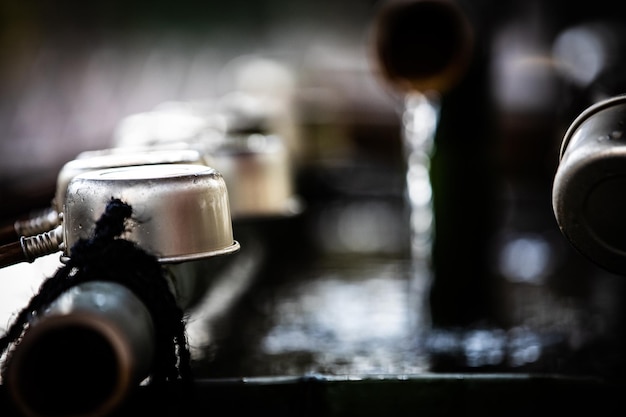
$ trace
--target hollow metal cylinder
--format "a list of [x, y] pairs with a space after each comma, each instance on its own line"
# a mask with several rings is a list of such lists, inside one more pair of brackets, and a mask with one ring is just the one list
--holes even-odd
[[446, 92], [456, 85], [465, 72], [471, 59], [474, 41], [473, 29], [463, 10], [456, 2], [448, 0], [390, 0], [383, 3], [374, 20], [372, 30], [372, 50], [373, 60], [385, 81], [402, 92], [416, 91], [421, 92], [432, 91], [440, 93]]
[[155, 333], [154, 324], [149, 312], [142, 302], [127, 288], [117, 283], [101, 281], [93, 281], [74, 286], [62, 294], [41, 314], [28, 327], [20, 343], [13, 352], [7, 365], [6, 384], [19, 410], [29, 417], [67, 416], [96, 417], [108, 415], [124, 401], [135, 386], [148, 376], [154, 360]]
[[620, 274], [626, 273], [626, 193], [626, 95], [619, 95], [598, 102], [584, 110], [569, 127], [562, 142], [559, 165], [555, 174], [552, 193], [552, 203], [555, 217], [562, 232], [581, 253], [606, 270]]

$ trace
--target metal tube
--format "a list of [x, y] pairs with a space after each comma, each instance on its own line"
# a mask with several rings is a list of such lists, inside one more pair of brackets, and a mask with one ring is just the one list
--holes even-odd
[[2, 268], [22, 262], [32, 262], [37, 258], [54, 253], [63, 249], [63, 230], [62, 225], [58, 225], [52, 230], [32, 236], [21, 236], [17, 242], [10, 243], [0, 246], [0, 268]]
[[626, 273], [626, 225], [623, 214], [626, 209], [626, 199], [623, 194], [626, 183], [626, 147], [624, 143], [626, 118], [626, 95], [618, 95], [598, 102], [586, 109], [572, 122], [565, 135], [562, 142], [559, 165], [554, 177], [552, 193], [552, 205], [556, 219], [561, 231], [578, 251], [603, 268], [612, 272], [620, 274]]
[[389, 0], [383, 4], [376, 16], [373, 27], [372, 38], [374, 61], [385, 81], [402, 92], [429, 92], [444, 93], [451, 89], [465, 73], [471, 59], [474, 40], [473, 31], [468, 19], [457, 3], [450, 0]]
[[153, 320], [145, 305], [126, 287], [112, 282], [92, 281], [71, 288], [56, 299], [42, 315], [36, 318], [26, 331], [17, 349], [13, 351], [8, 363], [5, 383], [19, 410], [29, 417], [67, 416], [96, 417], [108, 415], [126, 399], [133, 387], [138, 386], [148, 375], [154, 359], [155, 332]]

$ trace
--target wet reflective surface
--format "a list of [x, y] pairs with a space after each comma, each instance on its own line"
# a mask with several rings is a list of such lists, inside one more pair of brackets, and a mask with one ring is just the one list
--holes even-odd
[[[211, 316], [201, 313], [216, 303], [216, 293], [210, 293], [189, 315], [190, 343], [197, 353], [195, 369], [203, 377], [241, 377], [321, 374], [328, 375], [417, 374], [432, 372], [456, 372], [553, 373], [567, 375], [621, 378], [624, 364], [622, 352], [623, 339], [616, 297], [623, 284], [619, 277], [597, 273], [588, 294], [561, 294], [546, 285], [523, 282], [501, 282], [497, 295], [503, 298], [498, 303], [503, 314], [501, 327], [492, 317], [468, 326], [444, 327], [433, 325], [429, 305], [430, 275], [420, 275], [407, 251], [394, 253], [328, 252], [305, 243], [297, 244], [315, 215], [285, 221], [287, 238], [275, 241], [284, 253], [266, 254], [272, 263], [264, 265], [260, 256], [255, 261], [250, 244], [246, 253], [244, 238], [241, 253], [233, 258], [233, 267], [224, 283], [222, 299], [232, 301], [228, 309]], [[249, 265], [248, 273], [253, 270], [256, 261], [256, 272], [242, 286], [244, 263]], [[403, 218], [399, 206], [395, 204], [396, 218]], [[295, 242], [288, 248], [280, 245], [285, 241]]]

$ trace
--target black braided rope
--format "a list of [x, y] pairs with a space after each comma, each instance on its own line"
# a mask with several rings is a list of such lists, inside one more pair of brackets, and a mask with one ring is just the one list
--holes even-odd
[[[88, 239], [81, 239], [71, 248], [69, 261], [58, 269], [53, 276], [44, 281], [27, 306], [20, 311], [6, 333], [0, 339], [0, 356], [12, 345], [16, 346], [30, 322], [58, 297], [72, 286], [89, 281], [108, 281], [118, 283], [127, 287], [143, 302], [150, 313], [155, 325], [155, 359], [149, 381], [150, 384], [179, 380], [187, 383], [191, 382], [190, 354], [187, 342], [183, 310], [178, 305], [169, 285], [166, 271], [155, 256], [145, 251], [133, 242], [120, 238], [126, 230], [126, 220], [132, 216], [132, 207], [118, 199], [112, 198], [108, 203], [103, 214], [96, 224], [93, 236]], [[0, 371], [5, 376], [10, 350]]]

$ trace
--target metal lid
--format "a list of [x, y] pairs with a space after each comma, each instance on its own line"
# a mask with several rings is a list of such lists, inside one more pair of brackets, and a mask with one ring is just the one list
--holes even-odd
[[64, 256], [71, 256], [71, 248], [80, 238], [89, 238], [93, 232], [95, 225], [111, 198], [118, 198], [133, 207], [133, 215], [129, 223], [129, 230], [123, 237], [134, 242], [155, 255], [164, 263], [175, 263], [232, 253], [239, 249], [239, 243], [233, 239], [232, 227], [227, 189], [222, 175], [213, 168], [202, 165], [180, 164], [156, 164], [113, 168], [92, 171], [77, 175], [68, 183], [66, 200], [63, 208], [64, 220]]
[[580, 114], [570, 126], [565, 135], [562, 143], [559, 166], [554, 178], [552, 197], [553, 210], [561, 231], [579, 251], [601, 267], [616, 273], [626, 273], [626, 219], [623, 214], [626, 210], [626, 118], [626, 94], [606, 99], [591, 106]]

